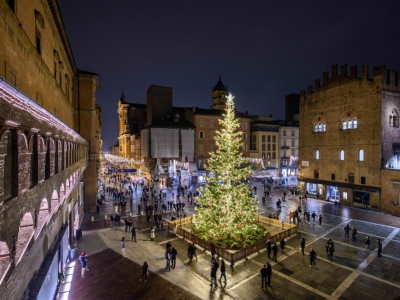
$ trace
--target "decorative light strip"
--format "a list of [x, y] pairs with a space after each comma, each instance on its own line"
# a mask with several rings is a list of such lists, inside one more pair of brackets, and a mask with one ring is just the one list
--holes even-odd
[[87, 143], [86, 140], [75, 131], [60, 120], [45, 109], [36, 103], [28, 97], [6, 82], [0, 77], [0, 98], [19, 110], [26, 111], [35, 118], [46, 123], [55, 128], [62, 131], [72, 137], [84, 143]]

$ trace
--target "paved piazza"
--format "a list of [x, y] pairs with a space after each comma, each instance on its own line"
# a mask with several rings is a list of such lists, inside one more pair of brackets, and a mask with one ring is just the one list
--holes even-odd
[[[288, 240], [285, 251], [279, 250], [277, 263], [267, 258], [265, 250], [236, 265], [234, 270], [228, 269], [228, 280], [226, 286], [211, 290], [209, 285], [210, 265], [210, 254], [198, 250], [198, 261], [187, 265], [187, 242], [166, 231], [158, 233], [156, 241], [149, 241], [149, 229], [143, 217], [136, 216], [136, 225], [139, 230], [137, 243], [130, 241], [129, 235], [124, 233], [123, 227], [115, 229], [106, 228], [86, 230], [80, 248], [88, 251], [91, 270], [84, 279], [80, 278], [78, 264], [75, 265], [76, 272], [71, 286], [70, 299], [105, 299], [111, 295], [116, 299], [311, 299], [400, 299], [400, 219], [376, 212], [353, 208], [339, 207], [333, 204], [309, 198], [303, 205], [311, 212], [322, 213], [323, 219], [322, 225], [303, 223], [299, 226], [299, 233]], [[178, 250], [177, 268], [169, 272], [165, 271], [164, 248], [168, 241]], [[266, 290], [260, 288], [260, 269], [267, 260], [273, 265], [272, 287]], [[275, 202], [281, 195], [278, 190], [265, 206], [260, 205], [260, 211], [265, 215], [276, 211]], [[145, 283], [140, 281], [140, 265], [146, 260], [149, 264], [151, 272], [149, 281]], [[356, 241], [345, 240], [344, 227], [347, 223], [357, 228], [358, 233]], [[290, 209], [298, 205], [298, 199], [294, 198], [284, 203], [281, 217], [285, 217]], [[327, 257], [325, 247], [328, 239], [333, 239], [335, 246], [335, 254], [332, 260]], [[122, 258], [119, 240], [122, 236], [127, 236], [127, 258]], [[315, 266], [310, 267], [308, 253], [312, 249], [316, 250], [318, 258]], [[303, 236], [307, 243], [305, 257], [299, 250], [299, 243]], [[377, 239], [381, 239], [383, 244], [383, 257], [377, 257]], [[368, 250], [364, 241], [368, 235], [372, 241]]]

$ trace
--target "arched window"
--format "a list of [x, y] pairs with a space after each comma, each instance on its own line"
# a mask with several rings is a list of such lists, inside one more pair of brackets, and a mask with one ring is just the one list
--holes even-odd
[[389, 126], [395, 128], [399, 128], [399, 124], [400, 122], [399, 118], [399, 114], [397, 110], [395, 109], [393, 109], [389, 117]]
[[340, 150], [339, 155], [339, 159], [342, 161], [344, 161], [345, 157], [345, 151], [344, 150]]

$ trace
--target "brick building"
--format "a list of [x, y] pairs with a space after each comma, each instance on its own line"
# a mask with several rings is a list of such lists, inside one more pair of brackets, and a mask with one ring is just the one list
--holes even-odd
[[400, 214], [399, 197], [400, 167], [397, 163], [400, 153], [399, 141], [400, 135], [399, 121], [400, 103], [400, 85], [398, 73], [383, 67], [374, 67], [370, 73], [367, 65], [360, 70], [354, 65], [348, 70], [347, 65], [341, 66], [340, 73], [337, 65], [333, 65], [331, 73], [325, 72], [322, 80], [316, 80], [314, 87], [309, 87], [307, 92], [301, 92], [300, 109], [300, 177], [302, 188], [310, 194], [332, 201], [339, 201], [345, 204], [378, 208], [396, 214]]
[[[148, 91], [147, 96], [147, 104], [137, 103], [128, 103], [123, 94], [118, 102], [119, 126], [119, 134], [118, 138], [120, 155], [128, 158], [132, 158], [138, 161], [149, 157], [148, 153], [147, 143], [143, 144], [143, 137], [144, 129], [154, 127], [161, 128], [174, 127], [182, 129], [194, 129], [193, 142], [193, 149], [194, 153], [188, 157], [181, 155], [173, 159], [195, 163], [202, 169], [209, 156], [209, 152], [214, 151], [215, 147], [214, 136], [218, 126], [218, 121], [222, 116], [225, 101], [228, 91], [220, 78], [212, 90], [212, 97], [211, 108], [185, 107], [175, 107], [172, 103], [172, 89], [163, 87], [151, 86]], [[241, 129], [244, 133], [243, 153], [246, 157], [249, 152], [251, 120], [255, 117], [245, 113], [238, 112], [237, 114], [240, 120]], [[163, 90], [168, 96], [163, 95], [156, 91]], [[159, 116], [154, 119], [154, 115]]]
[[93, 73], [78, 70], [64, 28], [60, 10], [56, 0], [41, 1], [37, 0], [25, 1], [0, 1], [0, 88], [0, 299], [52, 299], [57, 285], [58, 271], [63, 269], [67, 252], [67, 246], [74, 243], [76, 229], [80, 227], [84, 206], [90, 211], [95, 208], [97, 184], [98, 154], [101, 146], [101, 128], [100, 110], [96, 103], [95, 95], [98, 84], [98, 76]]

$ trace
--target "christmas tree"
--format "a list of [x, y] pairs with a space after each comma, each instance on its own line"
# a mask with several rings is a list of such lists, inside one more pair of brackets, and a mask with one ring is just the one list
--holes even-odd
[[194, 232], [202, 238], [212, 242], [220, 246], [231, 248], [239, 248], [251, 244], [260, 239], [261, 236], [265, 234], [265, 229], [257, 224], [257, 214], [258, 206], [255, 197], [251, 196], [249, 187], [246, 182], [250, 174], [250, 168], [246, 166], [241, 154], [240, 148], [243, 144], [243, 132], [240, 131], [240, 125], [239, 121], [235, 116], [235, 106], [233, 100], [233, 95], [228, 95], [223, 118], [219, 120], [220, 130], [217, 131], [215, 136], [216, 148], [215, 152], [210, 153], [210, 157], [207, 163], [207, 168], [209, 175], [205, 186], [201, 196], [198, 200], [199, 204], [196, 215], [194, 215], [192, 228]]

